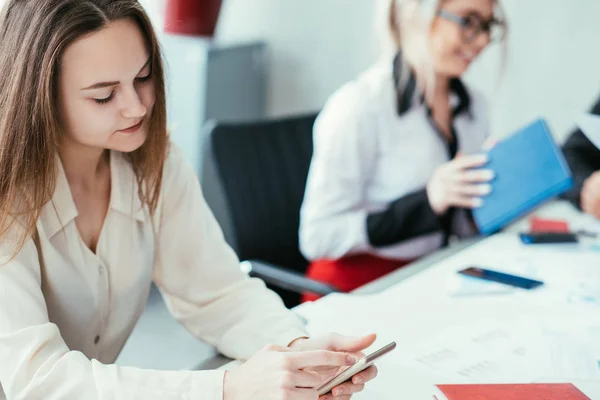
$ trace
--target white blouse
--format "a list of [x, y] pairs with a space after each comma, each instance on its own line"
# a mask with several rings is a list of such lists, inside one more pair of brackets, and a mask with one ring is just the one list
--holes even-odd
[[77, 211], [61, 165], [53, 200], [45, 206], [37, 224], [45, 267], [41, 269], [34, 241], [30, 239], [14, 260], [10, 260], [10, 245], [5, 241], [0, 247], [0, 380], [8, 399], [167, 399], [222, 400], [223, 371], [172, 372], [144, 370], [113, 365], [144, 308], [153, 281], [159, 288], [171, 313], [195, 336], [215, 346], [225, 355], [235, 358], [247, 358], [268, 343], [286, 345], [305, 334], [302, 324], [261, 281], [249, 278], [241, 271], [235, 254], [225, 242], [220, 229], [204, 199], [197, 178], [177, 149], [172, 148], [165, 166], [159, 206], [154, 218], [143, 208], [137, 194], [137, 186], [132, 167], [121, 153], [111, 152], [111, 193], [109, 210], [94, 254], [82, 241], [75, 223]]
[[[324, 107], [314, 126], [314, 151], [301, 213], [300, 244], [303, 253], [307, 259], [335, 259], [354, 254], [365, 253], [393, 259], [414, 259], [438, 249], [443, 244], [443, 234], [439, 232], [428, 233], [389, 245], [378, 247], [371, 245], [367, 231], [367, 219], [370, 214], [382, 211], [395, 201], [412, 193], [423, 191], [436, 168], [449, 160], [447, 140], [438, 133], [429, 119], [428, 108], [419, 98], [417, 90], [410, 106], [400, 114], [398, 110], [398, 95], [394, 78], [394, 62], [385, 60], [371, 68], [333, 94]], [[467, 154], [480, 152], [489, 132], [486, 101], [480, 94], [468, 89], [469, 109], [455, 116], [453, 124], [459, 146], [458, 151]], [[461, 225], [458, 234], [468, 230], [464, 217], [454, 225]], [[452, 95], [451, 100], [453, 107], [459, 104], [458, 96]], [[456, 216], [465, 217], [465, 210], [459, 210]]]

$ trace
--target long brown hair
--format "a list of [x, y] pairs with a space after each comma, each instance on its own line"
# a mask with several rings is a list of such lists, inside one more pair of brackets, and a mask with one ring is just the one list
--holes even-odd
[[150, 51], [156, 101], [149, 123], [149, 132], [145, 143], [137, 150], [128, 155], [138, 181], [140, 198], [153, 215], [156, 209], [162, 180], [162, 172], [168, 148], [165, 89], [161, 51], [149, 18], [137, 0], [9, 0], [0, 16], [0, 242], [5, 240], [17, 222], [23, 229], [17, 239], [15, 254], [21, 249], [25, 242], [35, 231], [42, 208], [52, 199], [56, 187], [59, 137], [61, 130], [57, 101], [61, 58], [66, 48], [76, 40], [106, 27], [110, 22], [121, 19], [130, 19], [136, 22], [146, 39]]

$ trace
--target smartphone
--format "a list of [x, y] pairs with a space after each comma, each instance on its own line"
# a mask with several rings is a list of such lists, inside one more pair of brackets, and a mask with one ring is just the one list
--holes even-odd
[[477, 267], [471, 267], [460, 271], [459, 274], [488, 281], [491, 281], [515, 287], [530, 290], [543, 285], [543, 282], [527, 278], [486, 269]]
[[539, 232], [535, 233], [521, 233], [520, 236], [521, 241], [525, 244], [550, 244], [573, 243], [577, 243], [578, 239], [577, 235], [573, 233], [565, 232], [560, 233], [558, 232]]
[[319, 396], [327, 394], [334, 388], [351, 379], [355, 375], [368, 368], [378, 359], [396, 348], [396, 342], [392, 342], [387, 345], [361, 359], [352, 366], [337, 375], [317, 389]]

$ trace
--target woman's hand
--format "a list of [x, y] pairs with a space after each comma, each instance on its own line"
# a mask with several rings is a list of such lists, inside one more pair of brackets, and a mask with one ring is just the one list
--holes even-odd
[[485, 169], [481, 169], [488, 161], [487, 155], [471, 155], [467, 156], [459, 155], [454, 159], [440, 166], [434, 173], [427, 186], [427, 194], [431, 207], [437, 215], [442, 215], [446, 213], [449, 208], [454, 207], [466, 208], [471, 209], [481, 207], [483, 203], [482, 197], [490, 194], [492, 189], [489, 183], [494, 177], [493, 171]]
[[355, 356], [342, 352], [323, 350], [315, 350], [299, 351], [295, 349], [276, 346], [267, 346], [238, 369], [226, 373], [224, 380], [224, 400], [318, 400], [318, 395], [316, 390], [323, 382], [323, 378], [318, 372], [310, 371], [310, 368], [322, 368], [337, 369], [351, 366], [358, 360]]
[[[327, 350], [337, 352], [345, 352], [360, 358], [365, 355], [361, 352], [371, 346], [376, 339], [376, 335], [369, 335], [358, 338], [345, 336], [337, 334], [330, 334], [328, 335], [307, 339], [298, 339], [289, 346], [293, 349], [297, 349], [302, 351], [311, 350]], [[321, 396], [321, 400], [331, 399], [346, 400], [351, 398], [352, 394], [357, 393], [363, 390], [365, 383], [373, 379], [377, 376], [377, 369], [374, 365], [355, 375], [352, 380], [335, 387], [330, 394]], [[319, 373], [323, 384], [348, 367], [321, 366], [305, 369], [305, 371]]]
[[588, 178], [584, 183], [581, 194], [581, 204], [582, 210], [586, 213], [595, 217], [595, 218], [600, 219], [600, 171], [597, 171]]

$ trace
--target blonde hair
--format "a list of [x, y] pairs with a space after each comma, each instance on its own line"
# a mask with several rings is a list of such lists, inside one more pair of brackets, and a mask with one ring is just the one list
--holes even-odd
[[[429, 35], [432, 24], [441, 5], [445, 0], [387, 0], [387, 40], [391, 42], [393, 52], [402, 51], [402, 62], [409, 68], [402, 68], [402, 74], [400, 78], [401, 88], [408, 81], [412, 69], [416, 73], [418, 86], [423, 90], [432, 91], [435, 86], [435, 72], [429, 44]], [[503, 54], [501, 70], [504, 71], [507, 49], [506, 40], [503, 45]], [[498, 11], [502, 17], [504, 13], [499, 0], [493, 0], [496, 4]]]
[[130, 19], [136, 23], [144, 36], [151, 54], [151, 66], [155, 91], [155, 105], [150, 120], [147, 140], [139, 149], [127, 155], [135, 172], [139, 186], [139, 197], [153, 215], [157, 207], [168, 143], [166, 124], [166, 104], [161, 51], [150, 20], [137, 0], [9, 0], [0, 16], [0, 242], [12, 235], [12, 228], [23, 228], [17, 239], [13, 256], [22, 248], [26, 240], [36, 232], [36, 223], [44, 206], [51, 201], [56, 187], [59, 136], [61, 131], [57, 102], [61, 57], [66, 48], [79, 38], [105, 28], [110, 22], [120, 19]]

